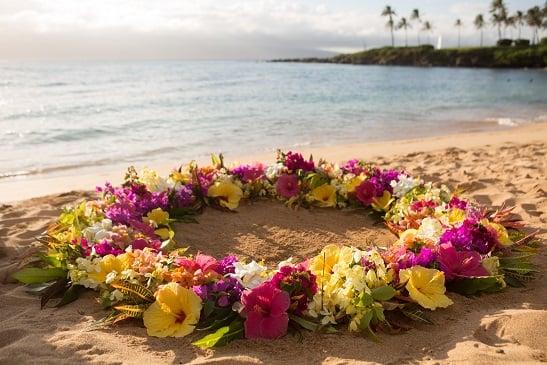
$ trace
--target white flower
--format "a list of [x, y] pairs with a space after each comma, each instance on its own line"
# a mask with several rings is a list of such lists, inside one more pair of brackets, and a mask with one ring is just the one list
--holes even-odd
[[111, 235], [112, 227], [112, 221], [109, 219], [103, 219], [103, 220], [94, 224], [93, 225], [82, 230], [82, 233], [88, 242], [92, 242], [101, 241], [105, 239], [110, 239]]
[[259, 285], [267, 279], [266, 271], [267, 269], [266, 267], [259, 264], [253, 260], [250, 263], [246, 264], [237, 261], [234, 265], [235, 272], [231, 275], [239, 280], [245, 288], [252, 289]]
[[429, 217], [425, 217], [422, 221], [420, 226], [417, 232], [416, 237], [430, 240], [434, 242], [438, 242], [443, 232], [443, 228], [441, 224], [437, 219]]
[[265, 174], [268, 179], [272, 180], [281, 174], [285, 168], [283, 164], [281, 163], [276, 163], [278, 164], [268, 166], [265, 170]]
[[405, 174], [398, 174], [398, 181], [393, 180], [390, 184], [393, 189], [393, 195], [397, 197], [401, 197], [411, 190], [415, 187], [421, 184], [421, 179], [413, 178]]
[[155, 171], [146, 168], [141, 171], [141, 176], [139, 179], [142, 183], [146, 185], [149, 190], [153, 192], [159, 192], [168, 190], [169, 184], [166, 179], [159, 176]]

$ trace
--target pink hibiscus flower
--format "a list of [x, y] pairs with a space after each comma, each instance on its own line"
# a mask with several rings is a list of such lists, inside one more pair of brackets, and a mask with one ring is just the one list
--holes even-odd
[[481, 265], [481, 257], [479, 253], [475, 251], [457, 251], [452, 244], [448, 243], [440, 244], [438, 261], [439, 261], [441, 270], [444, 272], [447, 280], [451, 280], [464, 277], [487, 276], [491, 274]]
[[285, 174], [278, 177], [276, 185], [276, 189], [277, 193], [283, 197], [288, 198], [294, 197], [300, 192], [300, 188], [298, 183], [298, 179], [296, 175], [289, 175]]
[[242, 296], [241, 301], [244, 307], [243, 310], [247, 317], [244, 325], [246, 338], [253, 339], [259, 338], [274, 339], [284, 336], [287, 332], [289, 318], [287, 312], [290, 305], [290, 298], [288, 293], [274, 286], [271, 282], [267, 281], [251, 290], [245, 291]]
[[367, 180], [367, 181], [362, 182], [359, 186], [358, 185], [355, 191], [356, 193], [356, 197], [365, 205], [369, 205], [373, 202], [372, 201], [376, 196], [376, 189], [375, 185], [371, 182]]

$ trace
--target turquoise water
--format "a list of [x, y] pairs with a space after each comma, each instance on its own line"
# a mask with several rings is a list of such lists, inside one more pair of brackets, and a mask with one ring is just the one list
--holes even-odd
[[270, 151], [278, 147], [293, 148], [395, 139], [444, 134], [472, 128], [508, 128], [514, 124], [547, 120], [547, 72], [543, 70], [506, 70], [295, 64], [248, 62], [98, 62], [94, 63], [0, 63], [0, 176], [22, 175], [76, 168], [91, 165], [107, 165], [148, 161], [184, 161], [214, 152], [238, 155]]

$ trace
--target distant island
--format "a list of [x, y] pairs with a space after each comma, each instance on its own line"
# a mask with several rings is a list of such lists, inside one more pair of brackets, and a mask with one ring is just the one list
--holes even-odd
[[424, 45], [412, 47], [384, 47], [348, 54], [342, 54], [331, 57], [320, 58], [275, 59], [270, 62], [329, 63], [363, 65], [391, 65], [414, 66], [474, 67], [487, 68], [547, 68], [547, 42], [542, 42], [536, 46], [504, 46], [461, 48], [436, 49], [431, 45]]

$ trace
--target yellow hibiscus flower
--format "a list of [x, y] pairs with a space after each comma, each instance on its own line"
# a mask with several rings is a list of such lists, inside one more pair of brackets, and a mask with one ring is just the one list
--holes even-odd
[[99, 263], [97, 266], [97, 271], [90, 272], [88, 275], [89, 278], [99, 283], [103, 283], [106, 281], [107, 275], [114, 272], [118, 274], [127, 269], [131, 266], [132, 258], [129, 254], [125, 253], [120, 255], [116, 256], [110, 254], [105, 256], [101, 258]]
[[148, 221], [155, 225], [155, 226], [167, 224], [169, 221], [169, 213], [164, 211], [160, 208], [156, 208], [148, 213], [147, 216]]
[[425, 308], [433, 310], [439, 307], [445, 308], [453, 304], [452, 300], [448, 298], [445, 294], [446, 289], [444, 284], [445, 280], [444, 273], [435, 269], [431, 269], [420, 266], [415, 266], [408, 269], [401, 270], [399, 273], [401, 283], [406, 282], [406, 289], [408, 290], [410, 297], [420, 305]]
[[389, 206], [393, 200], [390, 192], [386, 190], [381, 197], [376, 197], [372, 199], [372, 203], [371, 205], [375, 210], [380, 211], [387, 211]]
[[311, 194], [314, 199], [318, 202], [320, 206], [325, 207], [334, 207], [336, 204], [336, 188], [329, 184], [324, 184], [312, 190]]
[[233, 210], [237, 208], [242, 197], [243, 193], [240, 187], [231, 182], [227, 181], [216, 181], [213, 185], [209, 187], [207, 195], [213, 198], [218, 198], [220, 205], [229, 209]]
[[192, 333], [199, 320], [202, 307], [201, 299], [190, 289], [183, 287], [176, 283], [172, 282], [160, 288], [156, 294], [156, 301], [143, 313], [143, 319], [148, 335], [158, 337], [182, 337]]
[[363, 175], [359, 175], [349, 180], [345, 183], [345, 186], [348, 193], [353, 193], [357, 187], [358, 186], [365, 180], [365, 176]]
[[328, 280], [332, 272], [333, 268], [338, 262], [340, 251], [340, 247], [336, 245], [332, 244], [324, 247], [322, 251], [318, 255], [311, 259], [310, 266], [310, 271], [315, 275], [316, 275], [319, 281]]

